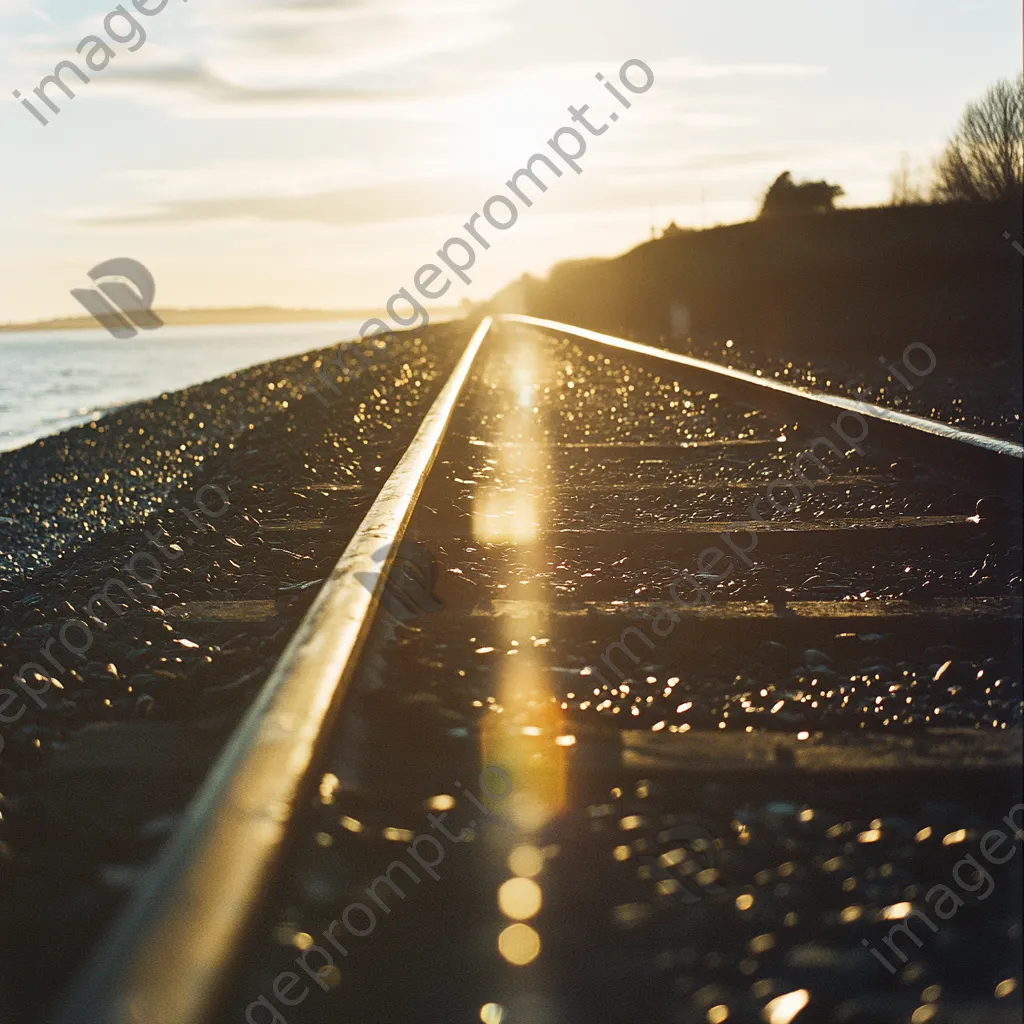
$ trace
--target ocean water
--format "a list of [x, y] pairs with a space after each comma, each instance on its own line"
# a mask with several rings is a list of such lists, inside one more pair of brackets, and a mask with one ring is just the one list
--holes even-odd
[[120, 342], [101, 329], [0, 333], [0, 451], [13, 450], [35, 440], [89, 420], [114, 407], [176, 390], [272, 359], [298, 354], [357, 337], [362, 320], [264, 324], [168, 326]]

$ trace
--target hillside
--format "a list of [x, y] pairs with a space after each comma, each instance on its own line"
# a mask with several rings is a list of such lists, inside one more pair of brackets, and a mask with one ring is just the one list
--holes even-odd
[[898, 354], [909, 341], [925, 341], [941, 356], [979, 356], [1020, 366], [1022, 258], [1002, 234], [1020, 235], [1020, 215], [1000, 206], [946, 206], [877, 207], [751, 222], [698, 231], [685, 231], [645, 243], [613, 260], [573, 262], [555, 267], [545, 282], [527, 278], [504, 290], [487, 305], [489, 309], [521, 311], [649, 341], [663, 340], [668, 348], [686, 349], [688, 336], [699, 342], [734, 340], [738, 348], [794, 359], [875, 360], [878, 355]]

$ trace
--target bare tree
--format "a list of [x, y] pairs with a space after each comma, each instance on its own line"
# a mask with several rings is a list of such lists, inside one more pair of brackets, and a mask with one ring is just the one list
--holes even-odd
[[980, 100], [968, 104], [956, 131], [936, 164], [934, 198], [943, 202], [975, 202], [1019, 198], [1024, 184], [1024, 72], [1015, 80], [1001, 80], [991, 87]]
[[898, 206], [924, 204], [925, 200], [925, 191], [921, 183], [922, 177], [919, 171], [912, 166], [909, 155], [905, 153], [901, 155], [900, 167], [891, 175], [891, 194], [890, 205]]

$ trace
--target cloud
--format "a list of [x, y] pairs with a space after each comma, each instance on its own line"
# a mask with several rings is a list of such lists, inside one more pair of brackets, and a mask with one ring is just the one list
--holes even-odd
[[158, 203], [130, 212], [120, 212], [80, 219], [77, 223], [89, 226], [150, 225], [164, 223], [182, 224], [230, 220], [254, 219], [266, 222], [308, 222], [320, 224], [349, 226], [400, 220], [412, 220], [442, 216], [458, 216], [466, 212], [467, 183], [450, 181], [443, 183], [434, 182], [415, 185], [407, 183], [331, 190], [299, 195], [214, 196], [202, 198], [182, 198]]
[[714, 79], [743, 77], [748, 78], [800, 78], [817, 76], [826, 73], [827, 67], [820, 65], [812, 65], [789, 62], [746, 62], [726, 64], [706, 63], [698, 59], [682, 57], [657, 62], [656, 70], [659, 77], [683, 79]]
[[[114, 67], [103, 79], [103, 90], [131, 90], [134, 97], [174, 108], [187, 116], [331, 116], [336, 114], [371, 115], [392, 100], [422, 107], [431, 92], [429, 78], [433, 69], [445, 63], [437, 58], [489, 44], [509, 28], [502, 16], [510, 0], [449, 0], [427, 6], [402, 0], [349, 0], [332, 4], [319, 0], [278, 0], [268, 3], [257, 0], [211, 0], [208, 6], [197, 9], [194, 28], [175, 59], [153, 69], [137, 64]], [[413, 116], [419, 111], [408, 105], [403, 113]]]
[[27, 12], [50, 25], [54, 27], [55, 23], [53, 19], [30, 0], [0, 0], [0, 14], [6, 11], [15, 9]]
[[148, 89], [157, 92], [185, 93], [214, 104], [267, 106], [301, 104], [335, 104], [363, 101], [376, 102], [393, 99], [421, 99], [418, 93], [391, 93], [341, 84], [316, 86], [301, 85], [265, 87], [230, 81], [204, 65], [183, 63], [163, 67], [135, 69], [122, 74], [113, 73], [97, 82], [115, 89], [129, 87], [134, 92]]
[[345, 3], [289, 2], [255, 3], [251, 0], [220, 0], [203, 19], [210, 33], [210, 52], [244, 62], [258, 62], [269, 56], [277, 73], [286, 65], [295, 75], [317, 77], [385, 69], [409, 60], [465, 49], [469, 45], [491, 39], [509, 27], [500, 16], [510, 5], [509, 0], [450, 0], [428, 4], [397, 0], [349, 0]]

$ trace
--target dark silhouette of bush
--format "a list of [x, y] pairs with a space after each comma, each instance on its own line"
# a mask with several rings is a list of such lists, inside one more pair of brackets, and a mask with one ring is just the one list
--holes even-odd
[[827, 183], [825, 180], [813, 181], [793, 182], [790, 171], [784, 171], [766, 191], [759, 216], [764, 217], [797, 215], [801, 214], [830, 212], [834, 210], [834, 200], [845, 193], [840, 186]]
[[968, 104], [956, 131], [937, 162], [935, 173], [934, 198], [941, 202], [975, 202], [1015, 200], [1019, 203], [1024, 181], [1024, 72], [1015, 80], [1001, 80], [991, 87], [980, 100]]

